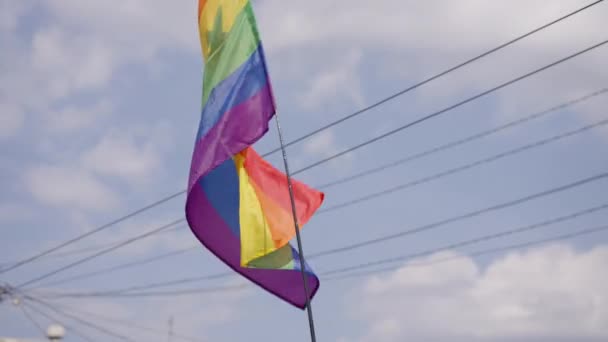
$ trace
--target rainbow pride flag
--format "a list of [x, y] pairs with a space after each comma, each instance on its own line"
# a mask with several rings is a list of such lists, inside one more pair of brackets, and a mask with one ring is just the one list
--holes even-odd
[[[310, 288], [309, 298], [313, 297], [319, 286], [319, 279], [306, 263], [302, 264], [297, 252], [289, 243], [295, 233], [286, 176], [257, 154], [251, 146], [267, 132], [269, 121], [275, 113], [274, 99], [251, 3], [247, 0], [199, 0], [198, 18], [202, 51], [205, 62], [202, 98], [202, 113], [192, 158], [186, 204], [186, 217], [192, 231], [204, 246], [235, 271], [280, 298], [300, 308], [305, 308], [306, 299], [301, 274], [303, 268]], [[299, 223], [302, 227], [322, 204], [324, 194], [294, 180], [293, 186]]]

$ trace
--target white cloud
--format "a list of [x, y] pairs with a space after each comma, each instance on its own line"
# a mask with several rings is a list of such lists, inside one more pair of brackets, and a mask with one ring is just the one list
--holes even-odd
[[[374, 276], [360, 289], [356, 291], [354, 298], [358, 298], [355, 307], [348, 309], [361, 311], [356, 317], [369, 324], [367, 335], [361, 341], [397, 341], [423, 338], [434, 341], [471, 340], [496, 341], [562, 338], [579, 341], [594, 338], [608, 338], [608, 274], [596, 271], [608, 262], [608, 247], [604, 246], [585, 252], [578, 252], [565, 245], [555, 245], [524, 252], [514, 252], [494, 262], [483, 271], [471, 258], [463, 258], [429, 267], [404, 267], [390, 274]], [[424, 260], [440, 259], [455, 253], [448, 252], [436, 255]]]
[[[86, 305], [80, 300], [65, 300], [58, 303], [58, 307], [62, 306], [65, 311], [88, 321], [94, 322], [114, 332], [128, 336], [134, 340], [147, 340], [158, 338], [160, 334], [166, 337], [169, 316], [174, 318], [174, 341], [184, 341], [179, 336], [192, 337], [200, 341], [209, 341], [211, 333], [215, 329], [225, 329], [239, 319], [247, 319], [242, 309], [242, 301], [251, 295], [251, 287], [232, 291], [203, 293], [193, 295], [168, 297], [148, 298], [144, 301], [126, 302], [122, 299], [117, 300], [107, 299], [85, 299]], [[210, 285], [200, 285], [201, 288], [215, 286], [232, 286], [237, 285], [232, 281]], [[97, 331], [91, 329], [90, 333], [92, 337], [103, 337]], [[134, 322], [132, 327], [127, 326], [124, 322]], [[146, 330], [138, 327], [151, 328]], [[196, 287], [191, 285], [187, 288]], [[64, 308], [69, 307], [72, 311]]]
[[161, 158], [155, 145], [150, 140], [139, 144], [134, 137], [121, 133], [111, 132], [102, 138], [97, 145], [90, 150], [84, 153], [82, 160], [85, 167], [100, 174], [119, 177], [136, 183], [140, 183], [147, 180], [161, 164]]
[[[303, 150], [307, 155], [311, 156], [316, 160], [332, 156], [344, 149], [336, 140], [333, 130], [326, 130], [312, 137], [305, 142], [303, 146]], [[354, 161], [354, 153], [347, 153], [338, 160], [330, 162], [331, 167], [340, 172], [349, 171]]]
[[344, 58], [340, 58], [340, 61], [335, 65], [327, 69], [320, 72], [312, 78], [307, 87], [308, 91], [304, 93], [299, 102], [306, 108], [311, 109], [317, 108], [322, 104], [333, 101], [342, 101], [342, 94], [349, 98], [356, 106], [361, 107], [364, 103], [362, 92], [358, 75], [359, 73], [358, 69], [361, 61], [362, 55], [360, 51], [353, 51]]
[[[17, 108], [12, 113], [25, 113], [29, 115], [52, 112], [61, 102], [83, 92], [100, 92], [106, 89], [119, 69], [133, 63], [145, 66], [155, 65], [158, 54], [165, 48], [175, 48], [194, 52], [198, 46], [196, 23], [196, 4], [184, 4], [180, 6], [162, 1], [133, 0], [120, 2], [110, 1], [93, 4], [76, 1], [45, 2], [38, 7], [27, 1], [16, 2], [3, 0], [0, 4], [0, 43], [3, 47], [3, 52], [0, 56], [0, 70], [4, 76], [0, 79], [0, 93], [11, 108]], [[28, 27], [32, 35], [18, 35], [15, 28], [22, 24], [20, 20], [27, 12], [35, 9], [39, 13], [50, 14], [45, 18], [49, 25]], [[76, 110], [72, 106], [62, 112]], [[21, 116], [12, 116], [12, 123]], [[3, 127], [1, 134], [9, 129]], [[189, 16], [192, 20], [183, 20]]]
[[101, 41], [93, 40], [88, 37], [71, 34], [67, 31], [55, 27], [50, 29], [39, 31], [35, 34], [32, 43], [32, 65], [38, 76], [43, 76], [50, 81], [52, 95], [58, 98], [64, 97], [72, 91], [90, 88], [94, 89], [104, 85], [110, 80], [114, 66], [112, 52], [108, 46]]
[[[449, 1], [421, 2], [413, 0], [383, 0], [372, 3], [362, 0], [337, 0], [330, 2], [319, 0], [286, 4], [280, 1], [265, 1], [256, 6], [260, 20], [264, 40], [275, 49], [286, 49], [299, 46], [320, 43], [328, 45], [350, 43], [371, 45], [376, 47], [389, 48], [410, 49], [414, 46], [422, 47], [426, 50], [452, 51], [457, 50], [463, 51], [491, 46], [498, 40], [505, 40], [536, 27], [584, 5], [590, 1], [576, 1], [547, 3], [541, 0], [520, 0], [504, 2], [489, 2], [481, 0], [467, 0], [456, 3]], [[582, 39], [588, 42], [602, 36], [600, 32], [593, 32], [592, 36], [580, 36], [581, 32], [590, 33], [592, 29], [601, 27], [603, 21], [601, 4], [581, 15], [587, 15], [585, 25], [574, 31], [564, 30], [563, 26], [551, 29], [564, 32], [561, 36], [550, 36], [538, 50], [554, 44], [567, 44], [568, 37]], [[437, 21], [428, 18], [441, 19], [441, 25], [437, 25]], [[517, 13], [517, 18], [509, 15]]]
[[20, 18], [28, 8], [32, 6], [32, 4], [25, 1], [0, 0], [0, 32], [5, 31], [13, 31], [16, 27]]
[[24, 182], [28, 190], [36, 199], [45, 204], [61, 207], [67, 209], [79, 209], [101, 211], [111, 209], [117, 206], [119, 202], [117, 195], [106, 185], [89, 172], [78, 167], [73, 167], [49, 165], [40, 165], [30, 168], [24, 175]]
[[24, 114], [22, 110], [17, 106], [11, 103], [0, 101], [0, 139], [9, 138], [16, 135], [22, 127], [24, 119]]
[[46, 115], [46, 120], [47, 124], [45, 127], [53, 133], [64, 133], [83, 130], [82, 129], [90, 128], [100, 118], [104, 116], [108, 116], [112, 109], [110, 102], [106, 100], [102, 100], [89, 107], [84, 106], [68, 105], [57, 110], [51, 111]]
[[[128, 247], [116, 251], [117, 255], [130, 257], [137, 256], [144, 256], [161, 251], [184, 249], [192, 247], [198, 244], [192, 233], [185, 222], [171, 227], [166, 230], [144, 239], [139, 240]], [[160, 227], [176, 220], [175, 212], [173, 215], [159, 215], [153, 218], [143, 219], [136, 219], [123, 223], [117, 228], [102, 232], [96, 235], [95, 246], [102, 246], [121, 242], [143, 233]], [[84, 217], [82, 227], [89, 227], [82, 230], [87, 231], [95, 227]]]
[[13, 223], [25, 220], [29, 218], [33, 217], [33, 212], [24, 206], [13, 203], [0, 203], [0, 222], [5, 223]]
[[[293, 76], [298, 82], [309, 77], [312, 59], [318, 66], [340, 58], [346, 59], [343, 52], [355, 48], [363, 51], [369, 58], [358, 73], [369, 71], [379, 75], [388, 75], [402, 79], [404, 87], [415, 83], [590, 3], [586, 0], [548, 3], [540, 0], [492, 1], [475, 0], [445, 1], [384, 0], [371, 2], [360, 0], [338, 0], [332, 1], [312, 0], [304, 2], [263, 1], [256, 5], [264, 42], [271, 57], [278, 54], [277, 63], [298, 65], [309, 69]], [[408, 112], [438, 109], [561, 58], [605, 39], [603, 27], [608, 8], [603, 4], [599, 4], [490, 56], [416, 90], [408, 100]], [[496, 106], [488, 115], [495, 113], [506, 115], [543, 108], [562, 100], [595, 90], [604, 84], [608, 71], [603, 65], [608, 47], [603, 47], [512, 87], [503, 90], [491, 98], [498, 100]], [[593, 110], [601, 110], [602, 106], [595, 106]]]

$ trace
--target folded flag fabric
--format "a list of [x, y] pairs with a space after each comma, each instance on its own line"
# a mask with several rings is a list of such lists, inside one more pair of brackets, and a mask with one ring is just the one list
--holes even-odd
[[[269, 121], [275, 113], [273, 95], [251, 3], [245, 0], [199, 0], [199, 26], [205, 69], [203, 80], [202, 113], [192, 158], [186, 204], [186, 218], [193, 233], [211, 252], [238, 273], [287, 302], [304, 309], [306, 299], [300, 270], [304, 269], [309, 286], [309, 299], [314, 296], [319, 286], [319, 279], [306, 263], [302, 264], [297, 251], [288, 243], [295, 235], [291, 205], [286, 175], [259, 156], [251, 146], [267, 132]], [[322, 204], [324, 194], [297, 181], [292, 180], [297, 216], [301, 228]]]

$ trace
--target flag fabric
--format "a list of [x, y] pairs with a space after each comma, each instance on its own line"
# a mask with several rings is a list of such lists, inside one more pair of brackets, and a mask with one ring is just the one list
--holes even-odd
[[[251, 3], [246, 0], [199, 0], [199, 25], [202, 51], [205, 62], [202, 98], [202, 112], [191, 164], [186, 205], [186, 217], [193, 233], [211, 252], [238, 273], [287, 302], [301, 308], [305, 307], [306, 300], [301, 273], [303, 267], [309, 286], [309, 299], [314, 296], [319, 286], [319, 279], [306, 263], [302, 264], [297, 252], [289, 243], [295, 232], [286, 175], [259, 156], [251, 146], [267, 132], [269, 121], [275, 113], [274, 99]], [[292, 180], [298, 221], [302, 227], [322, 204], [324, 194], [297, 181]]]

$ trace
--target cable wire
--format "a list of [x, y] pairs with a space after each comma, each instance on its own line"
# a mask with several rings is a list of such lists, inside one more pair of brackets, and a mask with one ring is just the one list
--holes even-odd
[[251, 285], [247, 284], [240, 284], [238, 285], [230, 285], [211, 287], [185, 289], [161, 291], [146, 291], [126, 293], [93, 292], [86, 293], [67, 293], [45, 296], [45, 298], [59, 299], [60, 298], [70, 298], [72, 299], [83, 298], [87, 299], [92, 298], [126, 298], [149, 297], [171, 297], [187, 295], [194, 295], [206, 293], [231, 292], [239, 291]]
[[171, 286], [180, 285], [207, 280], [212, 280], [225, 278], [233, 275], [233, 272], [224, 272], [203, 276], [184, 278], [171, 281], [159, 282], [149, 284], [133, 286], [125, 288], [101, 291], [78, 293], [60, 293], [46, 292], [39, 296], [57, 298], [72, 297], [70, 298], [79, 297], [96, 297], [105, 296], [120, 295], [139, 290], [146, 290]]
[[[537, 223], [493, 234], [478, 237], [459, 242], [452, 243], [446, 246], [431, 249], [420, 252], [392, 258], [383, 259], [337, 269], [320, 273], [320, 276], [327, 276], [394, 262], [400, 262], [406, 260], [413, 259], [432, 254], [442, 251], [502, 238], [513, 235], [520, 234], [583, 217], [608, 209], [608, 203], [592, 207], [565, 215], [548, 219]], [[44, 294], [55, 298], [82, 298], [124, 295], [137, 290], [145, 290], [207, 280], [223, 278], [234, 275], [233, 271], [201, 277], [195, 277], [162, 282], [104, 291], [77, 293], [58, 293]]]
[[608, 177], [608, 172], [604, 172], [591, 177], [586, 178], [564, 185], [523, 197], [463, 214], [429, 224], [376, 238], [319, 252], [309, 256], [309, 260], [314, 257], [319, 257], [332, 254], [337, 254], [365, 247], [419, 233], [435, 229], [448, 224], [471, 218], [494, 211], [500, 210], [518, 205], [537, 199], [575, 188], [604, 179]]
[[[608, 118], [590, 125], [547, 138], [483, 159], [458, 167], [447, 170], [425, 178], [404, 184], [331, 207], [321, 212], [326, 212], [342, 208], [396, 192], [407, 188], [434, 180], [481, 165], [523, 152], [527, 150], [545, 145], [589, 130], [593, 128], [608, 124]], [[606, 174], [602, 175], [578, 182], [554, 189], [529, 196], [520, 199], [452, 218], [387, 237], [372, 240], [323, 252], [317, 253], [310, 256], [312, 258], [349, 250], [354, 249], [392, 239], [394, 238], [421, 232], [426, 230], [433, 229], [446, 224], [480, 215], [489, 211], [498, 210], [562, 191], [594, 181], [604, 177]], [[232, 273], [226, 272], [209, 276], [182, 279], [169, 283], [169, 285], [174, 285], [228, 276]], [[143, 286], [137, 286], [134, 288], [108, 291], [108, 294], [117, 294], [117, 292], [127, 292], [139, 289]], [[168, 286], [166, 282], [155, 283], [153, 287], [159, 287]], [[158, 259], [159, 257], [151, 258], [151, 260]], [[169, 255], [177, 253], [172, 251]], [[143, 285], [144, 288], [151, 285]], [[115, 270], [115, 267], [109, 270]], [[66, 282], [65, 278], [62, 282]]]
[[122, 340], [131, 342], [135, 342], [134, 340], [128, 337], [121, 334], [116, 333], [106, 328], [94, 323], [92, 323], [77, 316], [68, 313], [50, 304], [43, 300], [30, 296], [23, 296], [27, 299], [35, 302], [55, 312], [60, 315], [77, 322], [88, 327], [98, 331], [102, 333]]
[[553, 218], [529, 225], [492, 234], [490, 234], [458, 242], [451, 243], [447, 245], [440, 247], [426, 250], [421, 252], [413, 253], [395, 257], [381, 259], [364, 263], [336, 269], [321, 273], [321, 275], [325, 276], [349, 272], [355, 270], [363, 269], [381, 265], [414, 259], [434, 254], [443, 251], [458, 248], [502, 238], [531, 231], [572, 220], [584, 216], [608, 209], [608, 204], [601, 204], [603, 205], [593, 207], [563, 216]]
[[[542, 239], [529, 241], [517, 244], [513, 244], [500, 247], [482, 250], [462, 255], [453, 256], [424, 262], [411, 262], [404, 265], [399, 265], [353, 273], [343, 275], [331, 276], [332, 271], [324, 273], [328, 275], [321, 278], [324, 281], [332, 281], [357, 277], [361, 277], [390, 271], [403, 268], [418, 267], [426, 267], [463, 258], [467, 258], [528, 247], [551, 242], [569, 239], [591, 234], [602, 232], [608, 230], [608, 225], [605, 225], [576, 232], [559, 235], [553, 237]], [[198, 294], [202, 291], [207, 292], [209, 288], [193, 289], [162, 292], [160, 293], [149, 292], [130, 294], [103, 296], [101, 297], [110, 297], [114, 298], [121, 297], [126, 298], [187, 295]], [[226, 286], [213, 289], [220, 291], [228, 291], [236, 288], [241, 289], [246, 287], [246, 285], [240, 285], [236, 286]], [[447, 247], [434, 249], [430, 254], [421, 253], [417, 253], [416, 257], [421, 257], [444, 251], [451, 247]], [[71, 298], [90, 298], [85, 296], [77, 296]]]
[[[64, 310], [65, 310], [81, 315], [89, 316], [94, 318], [100, 320], [107, 322], [111, 324], [120, 325], [131, 329], [149, 333], [154, 335], [165, 334], [165, 331], [146, 326], [136, 324], [131, 321], [127, 321], [119, 319], [109, 317], [86, 311], [63, 305], [60, 305], [53, 302], [52, 305], [59, 307]], [[173, 333], [172, 336], [178, 339], [194, 342], [198, 342], [201, 340], [194, 337], [188, 336], [178, 333]]]
[[71, 268], [101, 256], [118, 249], [137, 241], [148, 237], [170, 228], [185, 221], [186, 219], [182, 218], [167, 224], [159, 227], [140, 235], [133, 237], [114, 246], [103, 250], [85, 258], [76, 261], [47, 273], [25, 282], [17, 286], [18, 290], [39, 281], [47, 278]]
[[[549, 27], [596, 5], [604, 0], [599, 0], [585, 6], [539, 27], [500, 45], [472, 58], [445, 70], [383, 99], [355, 112], [319, 128], [284, 145], [287, 147], [300, 142], [352, 118], [377, 107], [435, 80], [440, 78], [465, 66], [481, 59], [530, 36]], [[281, 147], [278, 147], [267, 153], [264, 157], [280, 151]]]
[[[608, 88], [604, 88], [578, 98], [570, 100], [540, 112], [535, 113], [479, 133], [413, 155], [392, 163], [351, 176], [345, 177], [320, 187], [325, 187], [345, 183], [370, 174], [378, 172], [391, 167], [445, 150], [480, 138], [530, 121], [544, 116], [550, 113], [567, 108], [608, 92]], [[428, 182], [450, 175], [487, 163], [554, 142], [586, 131], [593, 128], [606, 124], [605, 120], [578, 129], [557, 135], [484, 159], [466, 165], [441, 172], [435, 175], [397, 186], [387, 190], [369, 195], [318, 211], [321, 213], [338, 209], [365, 201]], [[33, 289], [63, 284], [71, 281], [85, 279], [119, 270], [149, 263], [201, 248], [198, 244], [192, 247], [177, 250], [156, 256], [107, 268], [46, 283], [38, 286]], [[204, 280], [207, 276], [192, 279]], [[222, 277], [230, 273], [221, 273]]]
[[[598, 0], [587, 5], [554, 20], [502, 44], [466, 61], [459, 64], [426, 79], [355, 112], [345, 116], [331, 123], [321, 127], [294, 140], [286, 143], [285, 148], [298, 143], [328, 129], [392, 100], [424, 85], [502, 49], [573, 16], [604, 1]], [[182, 190], [143, 207], [83, 234], [58, 245], [16, 263], [6, 268], [0, 270], [0, 274], [7, 272], [34, 261], [53, 252], [101, 231], [131, 218], [180, 196], [186, 193], [186, 190]], [[279, 147], [264, 154], [264, 158], [281, 150]]]
[[47, 338], [45, 329], [37, 322], [27, 310], [24, 305], [20, 304], [18, 306], [24, 315], [37, 330], [39, 331], [43, 338]]
[[364, 147], [377, 142], [395, 134], [436, 117], [495, 92], [506, 87], [521, 81], [572, 59], [602, 46], [608, 43], [608, 39], [582, 50], [528, 73], [503, 83], [499, 85], [440, 110], [427, 115], [380, 135], [328, 157], [307, 166], [292, 174], [295, 175], [304, 172], [347, 154]]
[[85, 238], [108, 228], [140, 214], [146, 211], [181, 195], [185, 192], [181, 192], [176, 194], [171, 195], [153, 203], [121, 217], [85, 233], [51, 248], [18, 262], [10, 267], [0, 270], [0, 274], [13, 270], [21, 266], [34, 261], [40, 258], [56, 251], [81, 240]]
[[[111, 243], [103, 244], [99, 245], [86, 247], [79, 249], [70, 250], [65, 252], [51, 254], [46, 257], [48, 258], [61, 258], [70, 256], [75, 255], [85, 254], [105, 249], [112, 246], [117, 243], [113, 242]], [[183, 227], [179, 226], [174, 228], [165, 230], [158, 233], [161, 234], [173, 232], [182, 228]], [[4, 265], [10, 264], [14, 264], [17, 262], [15, 261], [11, 262], [5, 262]]]
[[51, 315], [41, 310], [35, 306], [31, 304], [25, 302], [21, 305], [25, 305], [40, 315], [46, 318], [51, 322], [55, 322], [61, 325], [70, 331], [70, 332], [86, 341], [91, 342], [96, 342], [88, 336], [72, 326], [61, 321], [57, 319]]
[[341, 178], [315, 187], [319, 189], [326, 190], [334, 186], [351, 182], [357, 179], [377, 173], [398, 166], [441, 152], [460, 146], [505, 130], [511, 128], [515, 127], [560, 111], [580, 103], [582, 103], [598, 96], [608, 93], [608, 88], [604, 88], [578, 98], [574, 99], [568, 101], [540, 112], [534, 113], [521, 118], [469, 136], [461, 139], [455, 140], [439, 146], [414, 154], [390, 163], [354, 174], [350, 176]]
[[329, 207], [318, 211], [318, 214], [326, 213], [352, 206], [367, 201], [378, 198], [433, 181], [487, 164], [537, 148], [583, 133], [598, 127], [604, 126], [608, 124], [608, 118], [592, 124], [587, 125], [577, 129], [569, 131], [546, 138], [485, 158], [457, 167], [453, 168], [403, 184], [398, 185], [390, 188], [341, 203]]
[[91, 272], [86, 273], [70, 277], [64, 278], [54, 281], [41, 284], [31, 289], [36, 289], [63, 284], [77, 280], [81, 280], [91, 278], [96, 276], [115, 272], [116, 271], [147, 264], [164, 259], [179, 255], [196, 250], [201, 250], [201, 244], [190, 247], [176, 250], [136, 261], [125, 263]]
[[468, 258], [514, 250], [553, 242], [560, 241], [597, 233], [608, 231], [608, 225], [607, 225], [597, 227], [555, 236], [548, 238], [529, 241], [517, 244], [513, 244], [500, 247], [481, 250], [463, 255], [451, 256], [439, 259], [432, 260], [424, 262], [414, 262], [403, 265], [398, 265], [377, 269], [337, 276], [324, 278], [325, 281], [332, 281], [336, 280], [362, 277], [370, 275], [392, 271], [398, 269], [402, 269], [414, 267], [427, 267], [464, 258]]
[[[510, 156], [535, 148], [549, 144], [574, 135], [582, 133], [594, 128], [608, 124], [608, 118], [598, 122], [573, 130], [544, 139], [486, 158], [458, 167], [454, 168], [417, 180], [368, 195], [330, 207], [318, 213], [324, 213], [343, 208], [409, 188], [435, 180], [460, 172]], [[190, 278], [180, 280], [175, 284], [191, 282], [219, 277], [223, 277], [231, 273], [221, 273], [216, 275]], [[164, 255], [145, 260], [147, 262], [175, 254], [181, 253], [182, 251], [168, 253]], [[72, 278], [81, 278], [92, 275], [90, 273]], [[323, 252], [310, 256], [313, 258], [327, 253]], [[168, 286], [165, 283], [157, 283], [156, 287]], [[63, 279], [60, 283], [65, 283], [71, 279]], [[129, 266], [135, 264], [141, 264], [141, 262], [126, 264]], [[134, 289], [127, 289], [120, 292], [127, 292]], [[111, 271], [116, 270], [117, 266], [109, 269]], [[99, 271], [91, 273], [94, 275], [101, 273]], [[421, 230], [414, 230], [409, 233], [419, 232]], [[471, 215], [467, 215], [463, 218], [469, 218]], [[434, 223], [431, 228], [438, 226]], [[117, 268], [123, 268], [126, 266], [122, 265]], [[105, 251], [112, 251], [114, 247]], [[422, 230], [427, 230], [427, 226]], [[115, 293], [117, 290], [109, 292]], [[108, 269], [101, 271], [107, 272]], [[99, 256], [95, 255], [89, 258]], [[82, 262], [80, 260], [77, 264]]]

